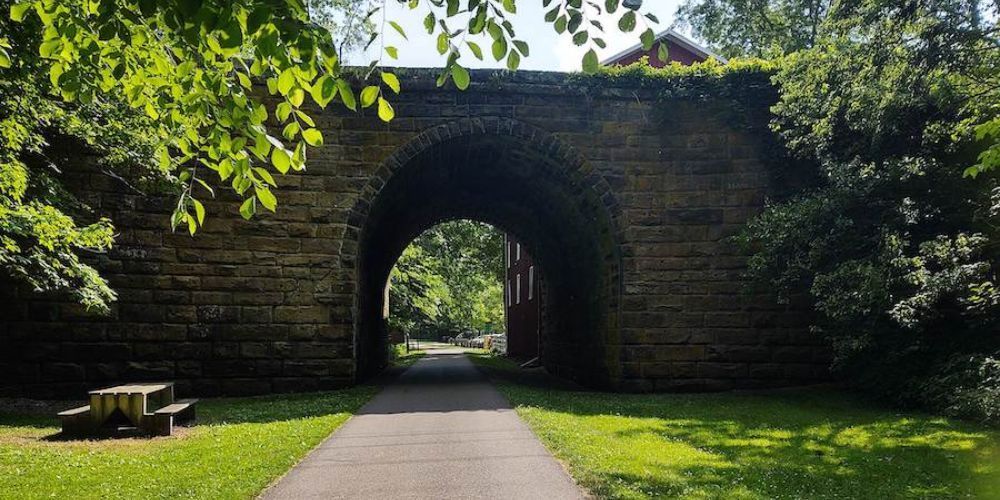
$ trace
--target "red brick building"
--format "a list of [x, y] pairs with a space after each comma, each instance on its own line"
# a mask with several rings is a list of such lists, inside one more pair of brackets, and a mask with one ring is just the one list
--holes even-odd
[[[637, 44], [619, 53], [604, 60], [601, 64], [608, 65], [627, 65], [637, 62], [644, 56], [648, 57], [650, 65], [654, 67], [662, 67], [671, 62], [676, 62], [687, 65], [713, 58], [723, 63], [727, 62], [726, 59], [672, 29], [668, 29], [657, 34], [651, 50], [644, 51], [641, 44]], [[658, 55], [660, 44], [666, 44], [669, 59], [665, 62], [659, 60]]]
[[539, 281], [540, 277], [532, 259], [523, 245], [510, 234], [505, 234], [504, 245], [505, 278], [504, 291], [507, 343], [507, 356], [520, 359], [530, 359], [538, 356], [539, 352], [540, 302], [539, 293]]

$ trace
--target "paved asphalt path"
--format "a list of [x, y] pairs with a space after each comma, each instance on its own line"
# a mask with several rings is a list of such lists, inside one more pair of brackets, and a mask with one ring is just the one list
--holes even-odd
[[277, 483], [262, 494], [265, 499], [349, 498], [354, 499], [444, 499], [448, 498], [531, 499], [577, 499], [585, 496], [505, 400], [460, 351], [435, 349], [401, 375]]

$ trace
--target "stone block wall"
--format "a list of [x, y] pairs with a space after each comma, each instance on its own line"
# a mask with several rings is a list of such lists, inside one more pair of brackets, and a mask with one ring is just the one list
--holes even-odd
[[[487, 123], [482, 132], [520, 126], [564, 156], [577, 158], [607, 192], [596, 192], [614, 223], [614, 308], [603, 326], [608, 378], [615, 389], [643, 391], [710, 390], [802, 384], [825, 379], [828, 348], [807, 332], [808, 312], [744, 293], [740, 276], [746, 261], [726, 239], [761, 208], [772, 186], [753, 139], [705, 110], [702, 104], [669, 103], [670, 125], [651, 118], [665, 112], [648, 92], [631, 88], [579, 89], [561, 74], [522, 72], [501, 77], [478, 71], [468, 92], [436, 88], [429, 71], [400, 71], [405, 90], [395, 103], [397, 119], [385, 125], [368, 110], [358, 115], [333, 108], [320, 114], [316, 124], [325, 132], [326, 144], [311, 155], [306, 172], [280, 177], [278, 212], [246, 222], [237, 214], [238, 203], [225, 194], [207, 202], [208, 220], [198, 236], [170, 232], [168, 223], [173, 197], [138, 193], [86, 167], [67, 181], [102, 215], [109, 216], [121, 233], [113, 252], [93, 258], [120, 296], [109, 317], [97, 317], [60, 297], [42, 296], [12, 285], [0, 288], [1, 392], [51, 396], [79, 395], [83, 390], [122, 381], [176, 379], [180, 393], [207, 395], [300, 391], [342, 386], [355, 382], [358, 341], [358, 233], [366, 222], [356, 219], [358, 203], [376, 194], [386, 162], [404, 148], [422, 149], [421, 132], [462, 123]], [[551, 360], [573, 347], [549, 343]], [[598, 188], [581, 181], [577, 187], [582, 194]]]

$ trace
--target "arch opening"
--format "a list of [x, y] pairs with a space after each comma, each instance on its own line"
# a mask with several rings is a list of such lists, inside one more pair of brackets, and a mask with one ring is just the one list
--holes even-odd
[[369, 202], [364, 200], [365, 213], [358, 240], [355, 352], [358, 378], [370, 377], [387, 367], [388, 331], [383, 314], [386, 282], [391, 269], [407, 245], [422, 232], [445, 220], [468, 219], [483, 222], [515, 236], [524, 244], [544, 278], [544, 286], [539, 289], [542, 306], [539, 319], [540, 361], [549, 372], [595, 386], [610, 386], [620, 379], [617, 344], [620, 257], [612, 217], [602, 196], [579, 163], [559, 147], [543, 147], [529, 138], [487, 133], [470, 133], [433, 142], [398, 164]]
[[391, 343], [402, 344], [406, 339], [448, 342], [460, 335], [470, 338], [482, 335], [506, 333], [506, 306], [504, 243], [505, 233], [488, 224], [463, 219], [441, 223], [422, 233], [409, 244], [395, 263], [386, 286], [386, 305], [383, 312], [389, 326]]

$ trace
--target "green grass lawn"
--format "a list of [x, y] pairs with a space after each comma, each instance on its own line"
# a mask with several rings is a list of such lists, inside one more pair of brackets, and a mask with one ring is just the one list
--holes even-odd
[[376, 392], [377, 388], [365, 386], [332, 392], [252, 398], [203, 400], [198, 407], [198, 425], [181, 429], [172, 437], [63, 441], [58, 439], [58, 423], [53, 417], [10, 414], [0, 409], [0, 498], [203, 498], [210, 499], [251, 498], [286, 471], [346, 420]]
[[[1000, 498], [1000, 432], [975, 425], [927, 415], [881, 409], [848, 394], [828, 390], [761, 394], [631, 395], [568, 391], [520, 385], [502, 376], [497, 385], [549, 449], [568, 466], [576, 481], [600, 498], [720, 498], [731, 499], [811, 498]], [[492, 373], [515, 370], [510, 361], [470, 356]]]

